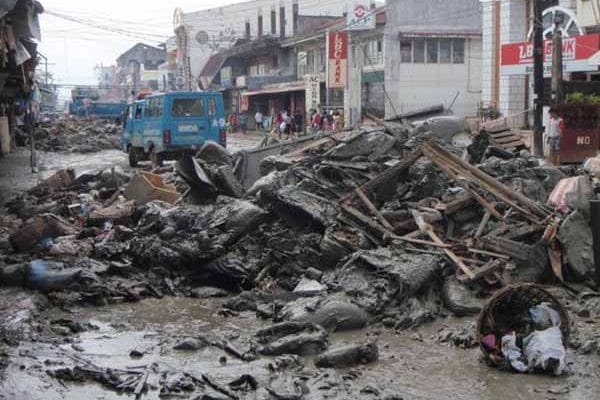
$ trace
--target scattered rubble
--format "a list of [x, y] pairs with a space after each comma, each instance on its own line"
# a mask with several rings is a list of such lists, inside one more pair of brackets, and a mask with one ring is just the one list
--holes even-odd
[[[270, 323], [247, 341], [248, 351], [237, 350], [231, 343], [194, 337], [170, 345], [177, 350], [198, 350], [211, 345], [244, 362], [262, 356], [316, 355], [319, 368], [345, 367], [375, 362], [380, 355], [376, 342], [329, 348], [333, 333], [375, 326], [404, 331], [445, 315], [472, 316], [483, 310], [489, 297], [498, 290], [519, 282], [554, 283], [564, 280], [590, 280], [592, 273], [591, 242], [581, 236], [590, 230], [583, 203], [570, 201], [568, 210], [547, 204], [548, 196], [568, 172], [546, 165], [524, 153], [512, 154], [506, 159], [479, 153], [477, 166], [466, 162], [451, 140], [432, 141], [447, 130], [460, 133], [459, 124], [454, 119], [436, 122], [437, 132], [398, 123], [316, 138], [291, 151], [264, 159], [259, 167], [264, 177], [249, 183], [238, 166], [248, 154], [231, 155], [217, 144], [208, 144], [194, 157], [184, 157], [176, 165], [130, 175], [115, 170], [79, 176], [65, 170], [7, 205], [13, 217], [21, 220], [7, 228], [12, 248], [0, 257], [9, 265], [0, 270], [2, 284], [21, 285], [47, 293], [50, 302], [57, 305], [98, 305], [139, 300], [146, 297], [187, 296], [199, 299], [229, 297], [218, 314], [229, 316], [250, 313]], [[220, 393], [211, 398], [240, 398], [236, 393], [263, 389], [278, 398], [301, 398], [306, 391], [295, 377], [285, 382], [276, 377], [265, 387], [248, 374], [226, 385], [210, 377], [184, 373], [164, 378], [155, 385], [165, 396], [199, 389]], [[92, 380], [117, 390], [136, 394], [153, 387], [149, 382], [159, 380], [157, 367], [151, 364], [135, 372], [110, 370], [85, 364], [74, 367], [49, 370], [49, 374], [63, 380]], [[465, 331], [440, 334], [441, 340], [468, 349], [480, 339]], [[298, 364], [278, 358], [270, 364], [275, 370]], [[495, 350], [504, 349], [500, 344], [509, 331], [496, 332]], [[372, 394], [377, 388], [364, 389]]]
[[98, 119], [71, 118], [59, 120], [46, 124], [42, 124], [36, 131], [36, 148], [43, 151], [52, 152], [93, 153], [105, 150], [120, 148], [120, 126], [114, 122]]

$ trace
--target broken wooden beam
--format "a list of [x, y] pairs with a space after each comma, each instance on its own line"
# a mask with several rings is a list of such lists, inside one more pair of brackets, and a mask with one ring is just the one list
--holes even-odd
[[360, 188], [356, 188], [356, 193], [361, 200], [367, 207], [377, 218], [384, 227], [390, 231], [395, 228], [383, 217], [379, 211], [373, 204], [366, 195]]
[[488, 210], [487, 210], [483, 217], [477, 230], [475, 236], [475, 238], [480, 238], [483, 234], [485, 228], [489, 222], [491, 215], [490, 211]]
[[[358, 188], [365, 193], [368, 193], [375, 197], [376, 201], [383, 201], [386, 199], [378, 197], [383, 197], [390, 192], [395, 192], [396, 184], [402, 174], [406, 172], [423, 154], [420, 146], [419, 148], [411, 153], [397, 164], [378, 175]], [[346, 202], [351, 199], [356, 195], [356, 191], [353, 191], [341, 198], [340, 203]], [[378, 196], [378, 194], [383, 194], [383, 196]], [[389, 184], [393, 181], [393, 185]]]
[[[421, 231], [423, 233], [427, 235], [436, 243], [442, 245], [446, 245], [435, 233], [430, 225], [426, 223], [422, 215], [416, 210], [411, 210], [413, 216], [417, 225]], [[447, 248], [444, 248], [443, 251], [460, 269], [466, 275], [471, 279], [474, 277], [474, 274], [470, 268], [451, 250]]]
[[489, 235], [480, 239], [481, 246], [485, 249], [492, 252], [504, 254], [509, 254], [513, 258], [520, 261], [528, 261], [531, 256], [533, 246], [511, 240], [501, 237], [493, 237]]

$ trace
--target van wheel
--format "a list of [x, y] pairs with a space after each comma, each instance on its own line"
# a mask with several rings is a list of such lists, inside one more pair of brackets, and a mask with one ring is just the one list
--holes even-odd
[[137, 167], [138, 163], [138, 153], [137, 149], [132, 146], [130, 146], [128, 151], [129, 161], [129, 166], [132, 167]]

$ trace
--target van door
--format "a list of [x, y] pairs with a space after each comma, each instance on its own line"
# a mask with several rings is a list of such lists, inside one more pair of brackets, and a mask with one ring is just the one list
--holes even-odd
[[180, 97], [174, 96], [171, 103], [170, 112], [171, 116], [169, 125], [171, 134], [171, 142], [174, 147], [188, 147], [192, 148], [199, 147], [210, 137], [210, 131], [211, 127], [207, 111], [207, 105], [203, 94], [196, 96], [192, 96]]
[[207, 136], [207, 140], [213, 141], [217, 143], [221, 142], [223, 139], [221, 136], [221, 131], [225, 126], [224, 112], [222, 104], [222, 97], [214, 95], [214, 96], [207, 97], [207, 108], [210, 121], [210, 130]]
[[130, 129], [131, 135], [131, 145], [135, 147], [144, 147], [143, 138], [143, 129], [144, 121], [143, 117], [144, 113], [144, 102], [136, 102], [132, 107], [133, 116], [132, 120], [132, 124]]
[[146, 101], [144, 116], [143, 137], [144, 135], [144, 147], [146, 152], [152, 148], [156, 152], [164, 151], [163, 135], [162, 122], [163, 114], [164, 96], [159, 96], [157, 97], [149, 97]]
[[131, 138], [131, 134], [130, 129], [134, 120], [130, 117], [132, 113], [133, 105], [128, 105], [125, 109], [124, 113], [122, 116], [123, 120], [122, 121], [122, 129], [121, 136], [120, 140], [121, 148], [126, 153], [130, 144]]

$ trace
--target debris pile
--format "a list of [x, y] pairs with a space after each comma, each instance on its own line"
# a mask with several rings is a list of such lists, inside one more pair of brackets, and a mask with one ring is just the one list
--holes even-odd
[[[569, 171], [544, 165], [526, 153], [482, 157], [480, 166], [464, 161], [465, 150], [453, 147], [448, 141], [433, 141], [427, 129], [415, 130], [399, 123], [316, 138], [285, 154], [268, 157], [259, 164], [263, 176], [244, 191], [244, 153], [234, 157], [214, 143], [207, 144], [195, 157], [182, 158], [176, 165], [130, 177], [117, 169], [76, 177], [64, 172], [8, 203], [9, 210], [23, 222], [9, 237], [1, 236], [15, 250], [1, 259], [23, 274], [24, 284], [46, 291], [54, 302], [102, 304], [138, 300], [145, 297], [180, 296], [200, 297], [221, 296], [224, 290], [232, 294], [221, 313], [227, 316], [249, 311], [271, 323], [254, 336], [257, 354], [273, 356], [318, 354], [318, 367], [339, 367], [373, 362], [379, 358], [376, 343], [357, 343], [327, 351], [331, 333], [378, 324], [400, 331], [416, 327], [450, 311], [456, 316], [477, 315], [491, 293], [518, 282], [549, 283], [560, 280], [592, 278], [591, 266], [563, 264], [560, 243], [572, 238], [560, 232], [573, 216], [577, 201], [561, 211], [546, 203], [547, 197]], [[91, 368], [53, 372], [66, 379], [94, 379], [128, 391], [144, 388], [145, 376], [110, 376], [107, 371]], [[229, 394], [209, 378], [180, 377], [191, 385], [203, 385]], [[458, 340], [463, 346], [473, 346], [471, 339]], [[570, 223], [585, 226], [585, 217]], [[252, 387], [252, 381], [243, 380], [238, 385]]]
[[36, 131], [36, 148], [43, 151], [52, 152], [91, 153], [112, 149], [119, 149], [119, 142], [120, 128], [118, 124], [107, 120], [95, 119], [85, 119], [74, 118], [70, 119], [63, 119], [41, 125]]

